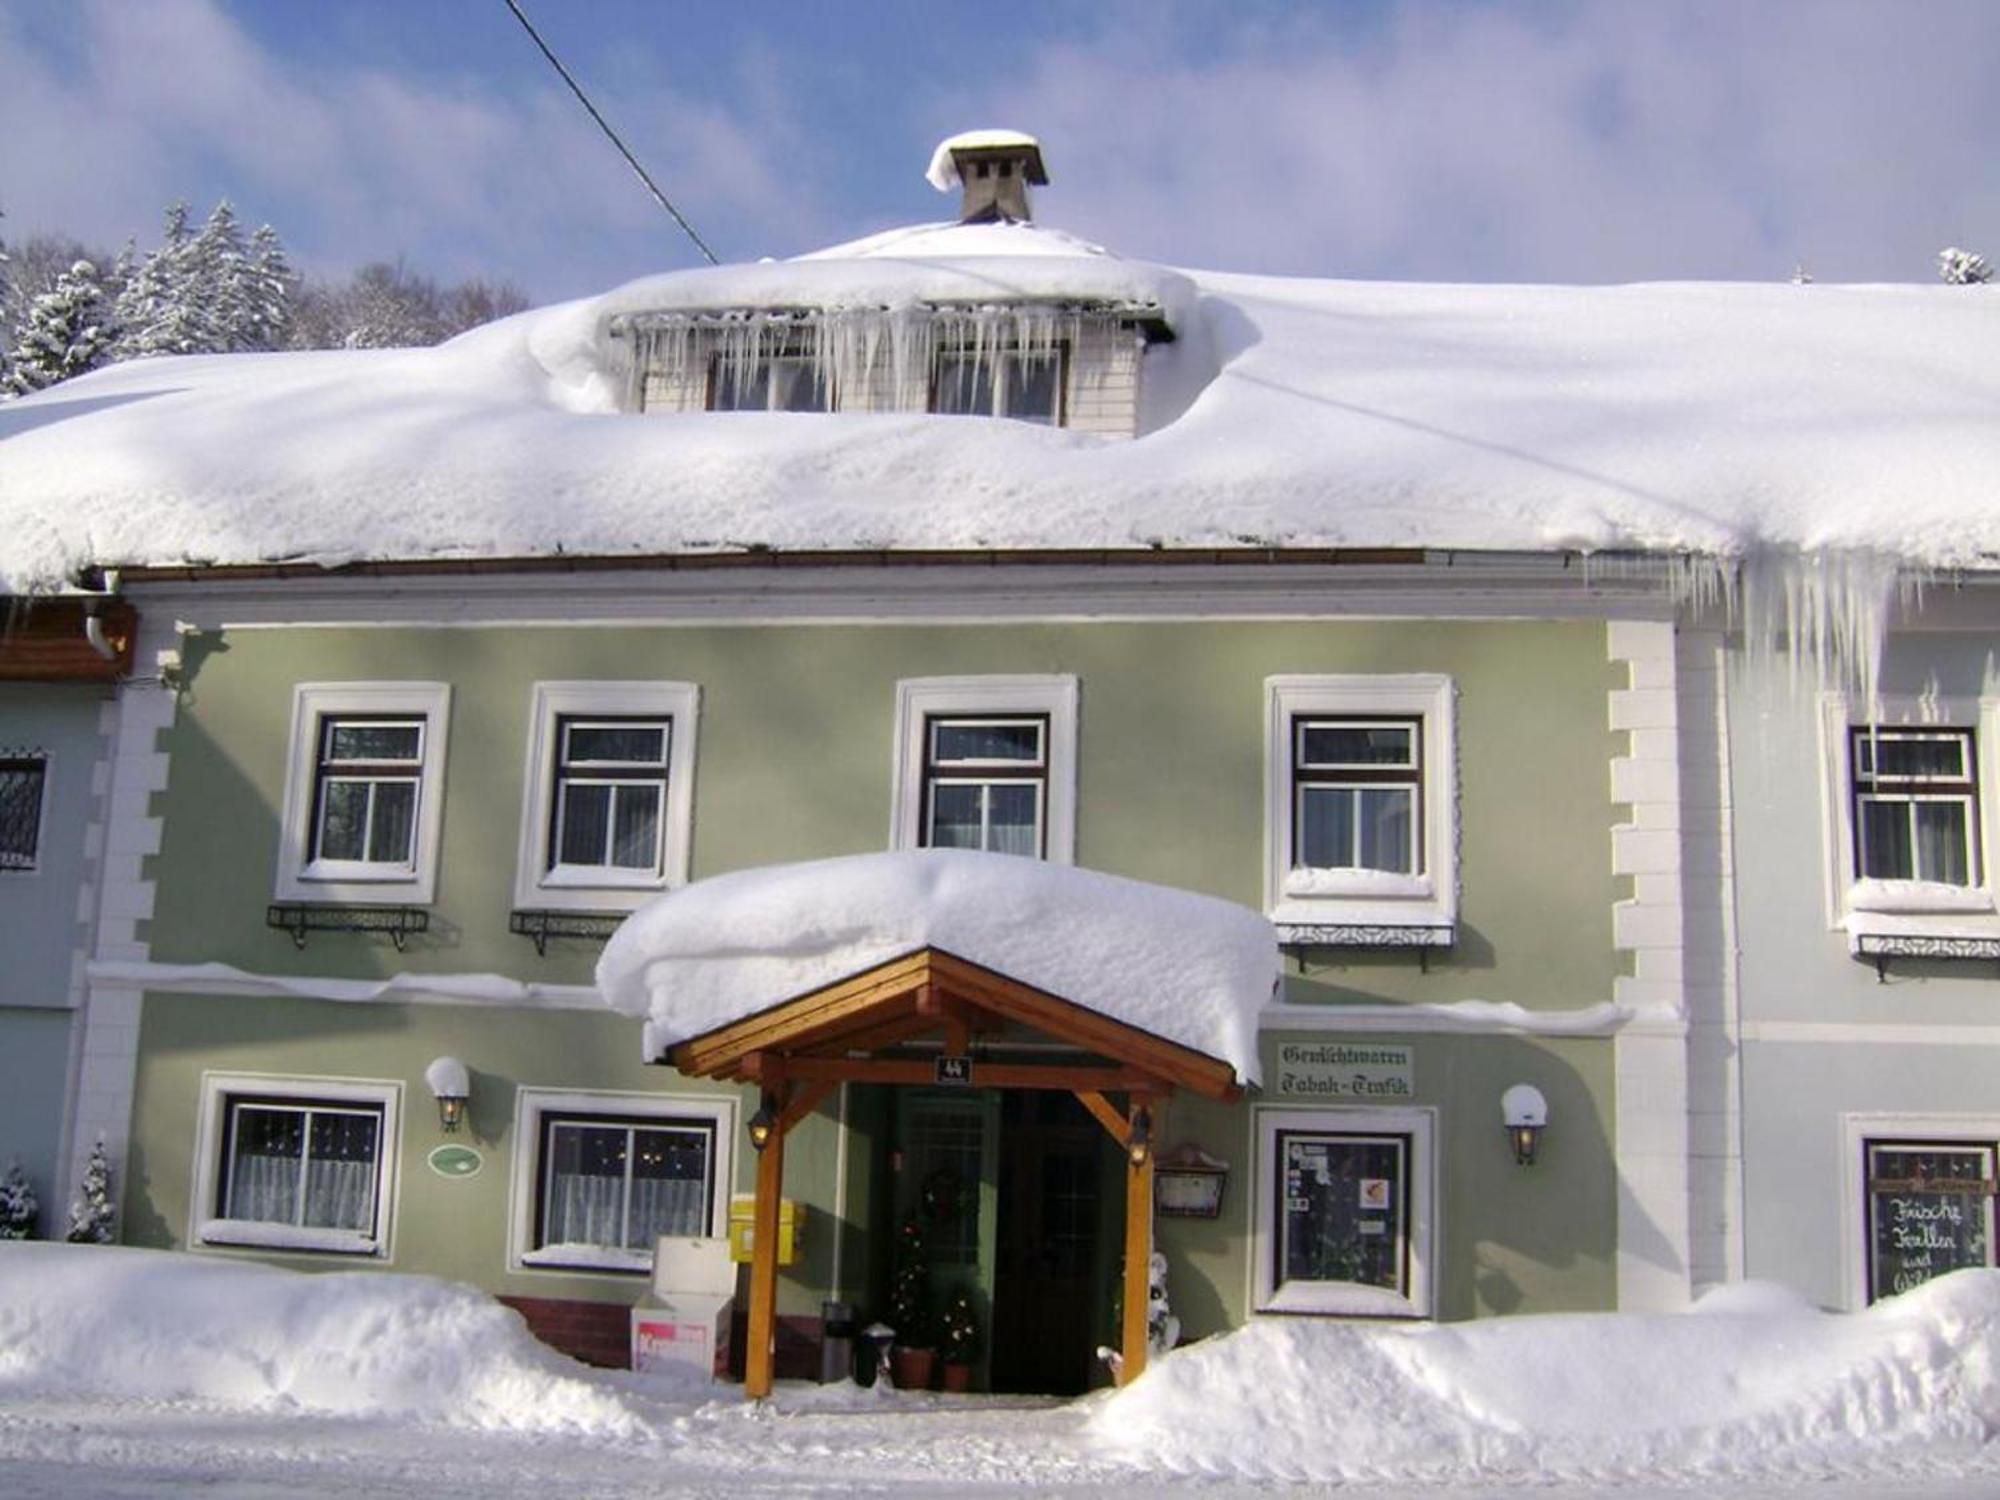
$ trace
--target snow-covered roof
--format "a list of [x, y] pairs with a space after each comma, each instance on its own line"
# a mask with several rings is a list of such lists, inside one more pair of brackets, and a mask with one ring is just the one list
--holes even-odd
[[[436, 349], [156, 359], [116, 366], [0, 408], [0, 588], [50, 587], [85, 565], [617, 556], [740, 550], [1366, 548], [1689, 551], [1726, 557], [1775, 550], [1881, 553], [1926, 566], [1993, 567], [2000, 548], [2000, 287], [1665, 284], [1599, 287], [1412, 285], [1175, 272], [1119, 258], [1037, 225], [920, 226], [791, 261], [684, 272], [498, 322]], [[620, 318], [761, 306], [900, 307], [932, 299], [1001, 302], [1043, 298], [1159, 305], [1178, 338], [1145, 354], [1142, 436], [1129, 442], [993, 419], [906, 414], [621, 413]]]
[[1257, 1017], [1277, 988], [1280, 960], [1274, 930], [1260, 914], [1218, 899], [1023, 857], [951, 849], [853, 856], [743, 871], [704, 880], [656, 898], [627, 918], [601, 954], [596, 978], [607, 1005], [646, 1021], [646, 1056], [929, 946], [1232, 1065], [1240, 1080], [1258, 1080]]

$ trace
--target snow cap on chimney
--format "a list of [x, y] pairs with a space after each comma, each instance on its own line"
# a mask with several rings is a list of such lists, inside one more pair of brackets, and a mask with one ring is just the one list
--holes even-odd
[[1002, 129], [986, 129], [960, 133], [940, 142], [933, 155], [926, 177], [939, 192], [949, 192], [955, 183], [963, 186], [961, 222], [1029, 221], [1028, 185], [1045, 185], [1048, 180], [1037, 138], [1021, 132]]

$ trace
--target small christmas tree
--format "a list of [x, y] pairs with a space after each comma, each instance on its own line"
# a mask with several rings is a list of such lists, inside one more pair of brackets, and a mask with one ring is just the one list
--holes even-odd
[[976, 1361], [979, 1355], [980, 1329], [970, 1295], [961, 1289], [953, 1298], [943, 1318], [940, 1333], [940, 1355], [946, 1365], [969, 1365]]
[[924, 1231], [918, 1220], [913, 1217], [904, 1222], [899, 1232], [891, 1285], [889, 1321], [895, 1330], [897, 1343], [905, 1348], [929, 1348], [931, 1325], [929, 1309], [929, 1265]]
[[70, 1225], [66, 1238], [69, 1243], [113, 1244], [115, 1211], [111, 1199], [111, 1173], [103, 1140], [99, 1137], [88, 1159], [79, 1194], [71, 1206]]
[[11, 1162], [4, 1181], [0, 1181], [0, 1239], [24, 1240], [32, 1237], [38, 1219], [39, 1203], [18, 1158]]

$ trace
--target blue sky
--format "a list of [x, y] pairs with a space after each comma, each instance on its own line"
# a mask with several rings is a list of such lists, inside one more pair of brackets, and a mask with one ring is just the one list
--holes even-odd
[[[708, 3], [704, 0], [522, 0], [546, 36], [723, 259], [782, 255], [951, 211], [920, 177], [935, 140], [962, 127], [1011, 125], [1042, 137], [1053, 177], [1037, 215], [1136, 256], [1207, 267], [1360, 277], [1549, 281], [1783, 277], [1802, 259], [1821, 280], [1924, 280], [1944, 243], [2000, 253], [2000, 0], [1330, 0], [1322, 5], [1153, 3]], [[433, 274], [501, 276], [546, 301], [693, 262], [695, 253], [642, 191], [495, 0], [0, 0], [0, 234], [66, 229], [96, 243], [150, 242], [167, 200], [232, 198], [248, 218], [275, 222], [304, 265], [328, 272], [396, 255]]]

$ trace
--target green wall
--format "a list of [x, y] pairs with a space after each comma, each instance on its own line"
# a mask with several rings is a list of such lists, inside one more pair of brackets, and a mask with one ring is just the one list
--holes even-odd
[[[921, 676], [1070, 672], [1080, 679], [1077, 862], [1258, 906], [1262, 902], [1264, 678], [1278, 673], [1448, 673], [1457, 687], [1461, 900], [1457, 946], [1421, 967], [1414, 955], [1309, 953], [1287, 980], [1292, 1001], [1327, 1004], [1488, 999], [1553, 1010], [1608, 1000], [1619, 965], [1611, 940], [1609, 757], [1606, 692], [1616, 684], [1600, 622], [1349, 622], [962, 626], [240, 630], [191, 638], [182, 715], [164, 738], [173, 756], [151, 937], [158, 961], [222, 961], [256, 972], [354, 977], [409, 972], [495, 972], [561, 983], [588, 983], [596, 945], [553, 943], [546, 959], [508, 932], [532, 684], [550, 679], [681, 679], [702, 685], [692, 841], [694, 875], [887, 847], [896, 681]], [[145, 1003], [127, 1230], [139, 1243], [178, 1244], [185, 1235], [202, 1069], [401, 1079], [407, 1087], [395, 1264], [521, 1295], [631, 1299], [636, 1280], [504, 1269], [514, 1088], [699, 1089], [640, 1060], [637, 1023], [607, 1014], [153, 995]], [[1609, 1042], [1415, 1036], [1418, 1103], [1438, 1111], [1440, 1316], [1610, 1306], [1615, 1212]], [[316, 933], [303, 950], [262, 922], [272, 888], [294, 682], [443, 679], [454, 686], [433, 931], [400, 954], [384, 939]], [[1246, 1306], [1252, 1110], [1176, 1100], [1167, 1140], [1192, 1136], [1236, 1166], [1223, 1220], [1162, 1222], [1176, 1308], [1193, 1335], [1240, 1321]], [[827, 1106], [791, 1140], [786, 1191], [808, 1204], [807, 1261], [781, 1284], [784, 1311], [815, 1313], [830, 1276], [834, 1128]], [[478, 1177], [448, 1181], [428, 1173], [422, 1155], [440, 1140], [421, 1072], [441, 1052], [463, 1057], [476, 1072], [474, 1130], [490, 1161]], [[1498, 1094], [1515, 1081], [1537, 1082], [1557, 1112], [1545, 1163], [1514, 1168], [1499, 1130]], [[856, 1119], [844, 1291], [866, 1290], [869, 1177], [883, 1165], [873, 1118]], [[749, 1188], [750, 1152], [738, 1149], [738, 1189]]]
[[66, 1224], [54, 1202], [68, 1078], [72, 1012], [65, 1010], [0, 1008], [0, 1173], [17, 1157], [40, 1201], [42, 1235]]

